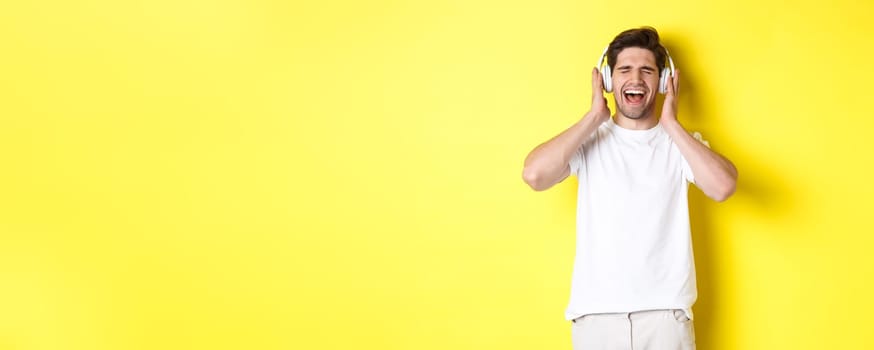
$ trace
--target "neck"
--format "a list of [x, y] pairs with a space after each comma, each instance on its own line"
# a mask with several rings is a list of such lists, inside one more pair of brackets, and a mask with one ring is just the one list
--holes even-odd
[[613, 117], [615, 123], [619, 126], [626, 129], [637, 130], [646, 130], [650, 129], [654, 127], [658, 124], [658, 119], [651, 114], [650, 114], [645, 117], [637, 119], [633, 119], [626, 117], [620, 113], [616, 113]]

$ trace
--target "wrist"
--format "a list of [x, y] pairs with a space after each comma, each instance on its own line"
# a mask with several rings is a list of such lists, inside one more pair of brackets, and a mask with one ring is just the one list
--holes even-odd
[[678, 119], [676, 118], [670, 118], [662, 116], [659, 120], [662, 124], [669, 125], [675, 125], [679, 126], [680, 125]]
[[678, 132], [685, 132], [685, 128], [681, 125], [677, 119], [673, 118], [670, 119], [662, 118], [660, 122], [667, 133], [672, 134]]
[[607, 121], [610, 117], [609, 113], [597, 113], [591, 110], [585, 114], [584, 119], [590, 119], [597, 122], [599, 124]]

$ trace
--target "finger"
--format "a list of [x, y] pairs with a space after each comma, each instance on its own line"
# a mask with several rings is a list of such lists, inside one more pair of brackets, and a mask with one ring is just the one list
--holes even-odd
[[675, 70], [673, 76], [672, 81], [673, 79], [673, 90], [674, 94], [678, 94], [679, 86], [679, 70]]
[[592, 73], [592, 92], [594, 97], [597, 97], [599, 93], [600, 94], [603, 89], [603, 86], [601, 77], [600, 73], [597, 68], [593, 68]]

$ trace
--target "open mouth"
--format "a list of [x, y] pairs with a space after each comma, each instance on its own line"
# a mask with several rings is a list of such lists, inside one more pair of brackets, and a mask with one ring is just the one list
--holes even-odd
[[645, 91], [642, 89], [630, 88], [623, 91], [624, 99], [630, 104], [635, 105], [640, 104], [643, 102], [645, 95]]

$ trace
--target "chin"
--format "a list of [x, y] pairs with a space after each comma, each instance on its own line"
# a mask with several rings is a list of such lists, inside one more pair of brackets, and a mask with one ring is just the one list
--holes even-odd
[[627, 118], [636, 120], [645, 119], [651, 114], [649, 109], [642, 110], [636, 111], [627, 111], [623, 109], [620, 108], [621, 115]]
[[630, 110], [622, 106], [617, 103], [617, 108], [621, 114], [625, 117], [629, 119], [638, 120], [646, 119], [653, 114], [654, 103], [650, 102], [650, 103], [646, 105], [641, 108], [636, 108]]
[[627, 118], [636, 120], [643, 119], [644, 119], [645, 114], [642, 112], [641, 113], [633, 114], [635, 113], [629, 114], [623, 113], [623, 117], [624, 116]]

